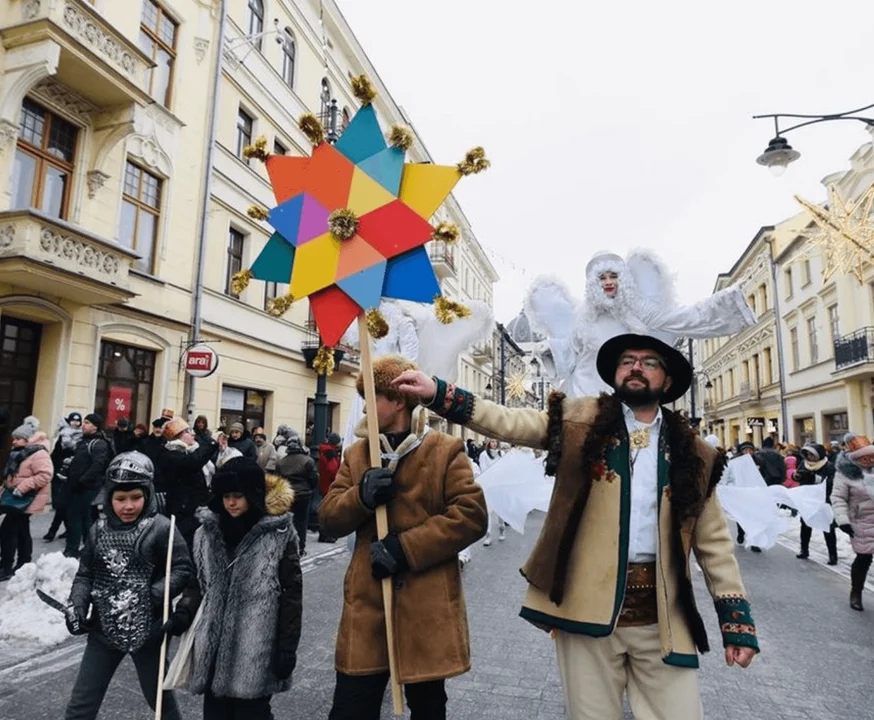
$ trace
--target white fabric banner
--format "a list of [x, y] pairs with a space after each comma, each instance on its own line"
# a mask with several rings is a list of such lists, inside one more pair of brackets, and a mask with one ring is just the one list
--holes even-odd
[[524, 527], [527, 516], [533, 510], [547, 511], [555, 480], [545, 475], [543, 460], [535, 458], [532, 452], [518, 449], [513, 449], [478, 476], [477, 481], [483, 488], [489, 511], [495, 513], [520, 534], [524, 534]]

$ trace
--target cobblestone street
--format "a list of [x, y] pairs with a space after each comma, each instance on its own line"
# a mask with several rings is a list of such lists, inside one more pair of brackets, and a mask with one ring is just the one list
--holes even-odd
[[[870, 596], [871, 610], [859, 614], [848, 607], [849, 580], [845, 579], [847, 556], [835, 572], [823, 566], [818, 553], [806, 562], [794, 558], [797, 529], [782, 544], [759, 556], [738, 548], [738, 556], [753, 605], [763, 651], [749, 671], [725, 667], [717, 632], [716, 619], [700, 573], [696, 567], [696, 590], [714, 650], [703, 659], [701, 677], [705, 716], [709, 719], [749, 718], [753, 720], [864, 720], [874, 717], [869, 701], [870, 679], [874, 670], [874, 595]], [[525, 537], [509, 532], [506, 542], [474, 547], [474, 557], [464, 574], [473, 653], [473, 671], [448, 683], [450, 700], [448, 716], [454, 720], [559, 720], [565, 716], [552, 644], [547, 636], [516, 617], [524, 583], [517, 570], [536, 537], [543, 516], [531, 516]], [[292, 691], [273, 700], [276, 718], [327, 718], [334, 681], [333, 646], [341, 603], [342, 579], [348, 556], [339, 545], [312, 547], [327, 554], [306, 559], [304, 629]], [[0, 716], [6, 720], [56, 719], [62, 717], [81, 653], [81, 641], [72, 641], [47, 653], [0, 668]], [[100, 718], [133, 720], [152, 717], [141, 698], [131, 662], [125, 660], [107, 696]], [[199, 699], [179, 693], [185, 718], [201, 717]], [[386, 703], [383, 718], [392, 716]]]

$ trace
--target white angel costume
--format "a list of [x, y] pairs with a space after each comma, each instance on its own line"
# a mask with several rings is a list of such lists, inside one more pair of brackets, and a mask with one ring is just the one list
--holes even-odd
[[[690, 306], [678, 306], [674, 300], [673, 279], [657, 256], [647, 251], [633, 251], [626, 260], [613, 253], [599, 253], [588, 263], [585, 273], [585, 301], [577, 302], [563, 283], [554, 278], [540, 278], [533, 283], [525, 302], [526, 314], [534, 329], [545, 335], [551, 363], [544, 363], [555, 377], [557, 386], [571, 397], [589, 396], [612, 391], [600, 378], [596, 369], [597, 352], [603, 343], [615, 336], [628, 333], [647, 334], [672, 345], [680, 338], [710, 338], [731, 335], [755, 324], [756, 318], [736, 286], [724, 289]], [[610, 297], [602, 289], [600, 278], [606, 271], [618, 275], [616, 294]]]

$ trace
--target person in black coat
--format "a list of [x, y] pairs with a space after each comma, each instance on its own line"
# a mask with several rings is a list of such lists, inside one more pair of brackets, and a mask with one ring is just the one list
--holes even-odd
[[[69, 497], [69, 487], [67, 481], [70, 465], [76, 449], [82, 435], [82, 417], [80, 413], [74, 412], [68, 415], [58, 432], [58, 437], [51, 455], [54, 471], [51, 486], [51, 502], [54, 515], [48, 531], [43, 537], [43, 541], [50, 542], [54, 540], [62, 522], [66, 525], [65, 517], [67, 504]], [[66, 531], [60, 537], [65, 539]]]
[[163, 478], [159, 461], [166, 442], [163, 435], [163, 430], [164, 426], [169, 420], [163, 417], [155, 419], [152, 423], [152, 430], [151, 434], [140, 440], [137, 450], [148, 456], [152, 462], [155, 470], [154, 481], [154, 487], [157, 494], [163, 497], [166, 493], [166, 487]]
[[315, 462], [307, 450], [302, 446], [299, 437], [290, 437], [286, 443], [286, 454], [278, 460], [275, 473], [288, 480], [294, 492], [294, 503], [292, 507], [293, 523], [299, 539], [300, 549], [300, 558], [305, 556], [306, 537], [310, 504], [318, 484], [318, 470]]
[[164, 436], [167, 441], [159, 457], [159, 464], [166, 489], [166, 509], [168, 514], [176, 516], [177, 527], [191, 549], [194, 536], [199, 524], [196, 514], [199, 508], [206, 506], [210, 498], [203, 469], [217, 451], [217, 443], [213, 440], [203, 444], [197, 442], [192, 430], [182, 418], [173, 418], [164, 425]]
[[[795, 479], [800, 485], [812, 485], [826, 483], [826, 500], [829, 504], [833, 488], [835, 473], [835, 465], [828, 460], [827, 452], [821, 444], [808, 444], [803, 447], [801, 451], [803, 462], [796, 472]], [[833, 522], [828, 532], [823, 533], [829, 556], [828, 565], [837, 565], [838, 559], [836, 537], [836, 526]], [[801, 519], [800, 543], [801, 547], [796, 557], [800, 559], [807, 559], [809, 555], [809, 545], [813, 530]]]
[[87, 537], [92, 523], [92, 504], [103, 486], [105, 473], [112, 456], [111, 446], [102, 433], [103, 419], [100, 415], [93, 413], [85, 416], [82, 426], [83, 433], [69, 466], [67, 481], [68, 498], [66, 508], [67, 537], [64, 555], [68, 557], [79, 558], [81, 542]]
[[130, 421], [126, 418], [120, 418], [117, 422], [116, 427], [112, 435], [112, 442], [114, 446], [114, 450], [116, 454], [132, 451], [134, 448], [134, 434], [131, 428]]
[[755, 453], [754, 459], [765, 481], [768, 486], [777, 485], [782, 485], [786, 478], [786, 466], [784, 457], [774, 448], [774, 442], [772, 437], [766, 437], [763, 441], [761, 450]]
[[251, 437], [246, 437], [244, 426], [240, 423], [232, 423], [229, 429], [228, 436], [229, 436], [228, 445], [241, 453], [243, 457], [257, 461], [258, 457], [258, 449]]

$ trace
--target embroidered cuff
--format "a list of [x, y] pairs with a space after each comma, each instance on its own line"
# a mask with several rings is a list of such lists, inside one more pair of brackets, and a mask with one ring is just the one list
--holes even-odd
[[463, 425], [470, 421], [473, 414], [475, 402], [475, 395], [450, 383], [435, 377], [435, 381], [437, 388], [434, 398], [426, 407], [445, 418], [451, 423]]
[[755, 624], [751, 614], [750, 606], [747, 600], [741, 597], [726, 597], [715, 600], [715, 607], [719, 620], [724, 646], [732, 645], [751, 648], [759, 653]]

